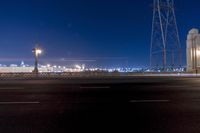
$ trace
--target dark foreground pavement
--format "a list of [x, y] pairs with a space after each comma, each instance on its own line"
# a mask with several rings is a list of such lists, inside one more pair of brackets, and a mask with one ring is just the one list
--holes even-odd
[[200, 78], [162, 77], [131, 77], [129, 78], [115, 78], [83, 79], [79, 78], [64, 80], [6, 80], [0, 82], [0, 132], [5, 133], [77, 133], [90, 132], [97, 133], [107, 132], [140, 133], [200, 133]]

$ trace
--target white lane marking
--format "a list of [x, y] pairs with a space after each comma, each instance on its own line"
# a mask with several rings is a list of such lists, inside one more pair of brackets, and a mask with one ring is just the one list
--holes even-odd
[[26, 88], [23, 87], [7, 87], [1, 88], [0, 86], [0, 90], [21, 90]]
[[171, 101], [169, 100], [132, 100], [129, 102], [134, 103], [166, 103]]
[[80, 89], [109, 89], [111, 87], [107, 86], [95, 86], [91, 87], [87, 86], [89, 87], [80, 87]]
[[4, 105], [8, 104], [12, 105], [13, 104], [39, 104], [41, 102], [0, 102], [0, 105]]
[[200, 99], [192, 99], [193, 102], [200, 102]]

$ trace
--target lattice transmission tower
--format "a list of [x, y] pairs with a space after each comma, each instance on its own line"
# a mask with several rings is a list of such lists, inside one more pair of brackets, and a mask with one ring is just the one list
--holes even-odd
[[180, 42], [178, 29], [176, 19], [174, 7], [174, 1], [172, 0], [154, 0], [153, 3], [153, 12], [152, 29], [151, 40], [150, 59], [150, 63], [151, 67], [163, 67], [165, 71], [167, 67], [176, 67], [181, 65], [181, 44]]

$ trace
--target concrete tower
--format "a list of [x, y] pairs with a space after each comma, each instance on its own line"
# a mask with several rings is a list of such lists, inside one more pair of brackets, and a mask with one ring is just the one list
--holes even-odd
[[193, 72], [197, 73], [200, 72], [200, 37], [199, 30], [197, 29], [191, 29], [188, 34], [187, 39], [187, 54], [186, 52], [187, 58], [187, 72]]

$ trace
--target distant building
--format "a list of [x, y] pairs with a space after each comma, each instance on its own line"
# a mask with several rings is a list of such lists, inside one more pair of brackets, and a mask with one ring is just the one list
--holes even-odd
[[15, 66], [12, 66], [8, 67], [0, 67], [0, 73], [28, 73], [33, 71], [34, 67], [21, 67]]
[[[0, 69], [0, 73], [31, 73], [34, 69], [33, 65], [32, 67], [17, 66], [13, 66], [15, 65], [7, 67], [1, 66]], [[41, 67], [39, 67], [39, 72], [53, 72], [53, 68]]]
[[186, 53], [187, 57], [187, 72], [193, 72], [197, 73], [200, 72], [200, 34], [198, 29], [193, 29], [189, 31], [187, 38], [187, 55]]
[[21, 67], [25, 67], [25, 64], [23, 60], [20, 65]]
[[16, 64], [10, 64], [10, 67], [18, 67], [18, 65]]

